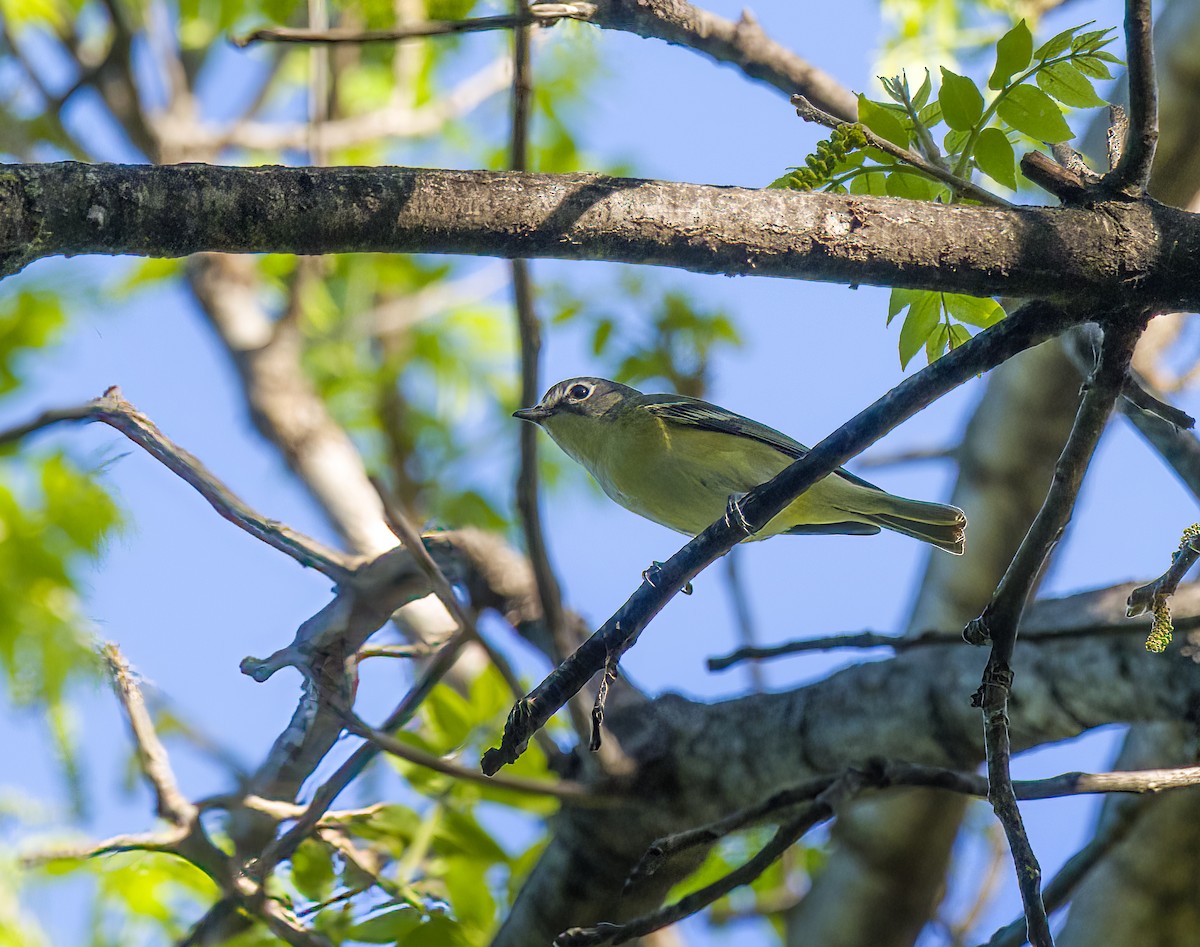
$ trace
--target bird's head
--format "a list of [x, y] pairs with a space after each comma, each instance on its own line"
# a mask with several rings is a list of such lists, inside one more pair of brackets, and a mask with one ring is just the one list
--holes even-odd
[[514, 412], [513, 417], [543, 425], [553, 419], [570, 415], [586, 418], [603, 419], [629, 399], [640, 394], [636, 389], [607, 379], [587, 376], [568, 379], [557, 383], [548, 390], [538, 404]]

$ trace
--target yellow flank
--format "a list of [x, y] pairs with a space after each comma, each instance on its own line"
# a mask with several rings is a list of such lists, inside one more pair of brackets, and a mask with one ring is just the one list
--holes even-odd
[[[669, 425], [649, 411], [631, 410], [619, 424], [607, 425], [602, 438], [596, 438], [594, 421], [566, 411], [545, 420], [544, 427], [567, 454], [587, 469], [610, 498], [633, 512], [685, 534], [694, 536], [725, 513], [729, 496], [746, 493], [791, 464], [792, 458], [757, 440], [679, 424]], [[799, 497], [750, 539], [763, 540], [798, 525], [849, 522], [875, 523], [872, 514], [895, 512], [894, 497], [830, 474]], [[696, 457], [706, 458], [706, 464], [696, 464]]]

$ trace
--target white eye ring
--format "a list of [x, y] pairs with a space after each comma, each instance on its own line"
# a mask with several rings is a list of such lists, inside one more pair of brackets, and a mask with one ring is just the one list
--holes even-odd
[[575, 384], [568, 391], [568, 397], [574, 401], [581, 401], [589, 397], [593, 390], [593, 387], [582, 384]]

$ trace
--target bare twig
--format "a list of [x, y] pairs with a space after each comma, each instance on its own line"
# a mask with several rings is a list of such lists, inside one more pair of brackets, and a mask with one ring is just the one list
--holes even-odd
[[[735, 619], [735, 626], [738, 638], [743, 643], [738, 652], [756, 650], [757, 631], [754, 624], [749, 597], [741, 574], [738, 568], [739, 551], [736, 546], [726, 557], [726, 582]], [[765, 674], [757, 661], [749, 666], [750, 680], [754, 691], [763, 691], [766, 685]], [[710, 669], [714, 669], [711, 662]]]
[[[877, 135], [865, 126], [860, 126], [870, 145], [893, 156], [930, 177], [946, 184], [955, 193], [989, 206], [1011, 208], [1015, 205], [966, 179], [959, 177], [943, 166], [929, 161], [918, 153], [895, 144]], [[832, 129], [855, 123], [830, 114], [812, 105], [804, 95], [792, 95], [791, 102], [802, 119]]]
[[578, 784], [565, 781], [550, 782], [517, 777], [488, 777], [474, 769], [468, 768], [398, 740], [386, 733], [371, 726], [356, 715], [350, 713], [345, 716], [347, 729], [368, 741], [383, 751], [413, 764], [461, 780], [529, 794], [546, 796], [580, 805], [603, 805], [609, 802], [598, 798]]
[[401, 40], [493, 30], [514, 29], [532, 24], [549, 26], [563, 19], [589, 20], [595, 12], [595, 5], [587, 2], [537, 3], [519, 9], [519, 13], [448, 21], [422, 21], [387, 30], [264, 28], [231, 40], [236, 46], [245, 47], [258, 42], [305, 44], [344, 44], [393, 43]]
[[1128, 128], [1124, 147], [1116, 167], [1105, 178], [1106, 185], [1140, 196], [1145, 193], [1149, 181], [1158, 139], [1158, 97], [1154, 58], [1150, 0], [1126, 0], [1125, 28], [1128, 65], [1127, 69], [1129, 93]]
[[140, 691], [126, 662], [115, 644], [109, 643], [102, 648], [102, 654], [107, 664], [114, 689], [121, 703], [134, 740], [141, 770], [156, 799], [156, 812], [160, 817], [180, 828], [189, 827], [196, 818], [197, 809], [180, 791], [170, 766], [166, 750], [158, 736]]
[[[316, 791], [311, 802], [290, 828], [266, 847], [256, 866], [257, 873], [265, 878], [278, 862], [290, 856], [304, 839], [310, 835], [342, 790], [359, 775], [366, 766], [380, 751], [376, 745], [368, 742], [356, 750]], [[426, 667], [422, 675], [379, 728], [386, 733], [395, 730], [409, 721], [434, 687], [451, 669], [462, 650], [473, 639], [470, 634], [460, 631], [447, 642]]]
[[1053, 941], [1040, 891], [1040, 869], [1024, 828], [1010, 776], [1011, 752], [1007, 711], [1012, 682], [1011, 662], [1019, 623], [1029, 594], [1049, 554], [1068, 523], [1082, 479], [1116, 401], [1125, 386], [1133, 349], [1146, 321], [1131, 314], [1126, 324], [1112, 321], [1106, 326], [1099, 363], [1086, 387], [1072, 430], [1056, 464], [1054, 479], [1041, 508], [986, 609], [963, 630], [965, 639], [977, 645], [990, 638], [993, 644], [983, 681], [972, 702], [983, 710], [989, 781], [988, 797], [1006, 832], [1014, 861], [1031, 943], [1037, 947], [1050, 947]]
[[[1048, 912], [1053, 912], [1064, 905], [1079, 885], [1097, 864], [1113, 850], [1129, 833], [1145, 808], [1144, 804], [1121, 806], [1115, 816], [1096, 833], [1089, 842], [1069, 859], [1045, 888], [1044, 901]], [[1027, 941], [1025, 920], [1022, 916], [996, 932], [983, 947], [1022, 947]]]
[[235, 495], [195, 457], [169, 439], [143, 414], [123, 398], [119, 388], [113, 386], [100, 397], [85, 405], [56, 411], [48, 411], [31, 421], [0, 433], [0, 444], [12, 442], [60, 421], [94, 420], [103, 422], [124, 434], [198, 491], [221, 516], [261, 541], [286, 554], [304, 566], [317, 569], [336, 582], [344, 582], [350, 575], [351, 565], [343, 555], [325, 546], [316, 540], [256, 512]]
[[1164, 574], [1147, 584], [1134, 589], [1130, 594], [1127, 601], [1127, 613], [1130, 617], [1139, 616], [1155, 610], [1159, 603], [1173, 595], [1181, 581], [1200, 556], [1200, 548], [1197, 548], [1197, 542], [1200, 538], [1200, 526], [1192, 526], [1185, 531], [1179, 547], [1173, 555], [1171, 565]]
[[781, 825], [769, 842], [749, 860], [725, 876], [674, 903], [649, 914], [622, 924], [602, 923], [589, 928], [577, 928], [562, 933], [554, 942], [560, 947], [589, 947], [610, 942], [617, 944], [648, 934], [695, 914], [732, 890], [757, 878], [793, 844], [816, 825], [832, 817], [837, 806], [856, 795], [864, 786], [861, 774], [857, 771], [851, 771], [831, 781], [805, 809], [803, 813]]

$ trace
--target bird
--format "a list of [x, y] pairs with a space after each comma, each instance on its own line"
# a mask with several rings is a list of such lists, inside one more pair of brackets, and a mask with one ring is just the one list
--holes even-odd
[[[535, 406], [514, 411], [513, 417], [539, 425], [565, 453], [590, 473], [607, 496], [633, 513], [692, 537], [737, 507], [739, 498], [809, 452], [804, 445], [765, 425], [702, 400], [678, 394], [645, 394], [634, 388], [602, 377], [585, 376], [567, 379], [552, 386]], [[745, 541], [765, 539], [777, 535], [874, 535], [887, 528], [960, 556], [965, 550], [966, 515], [954, 506], [895, 496], [841, 468], [815, 483]]]

